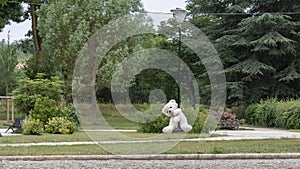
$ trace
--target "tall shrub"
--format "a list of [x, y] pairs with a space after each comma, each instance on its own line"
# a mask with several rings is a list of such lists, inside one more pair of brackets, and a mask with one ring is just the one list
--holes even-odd
[[29, 112], [29, 117], [32, 119], [38, 119], [45, 125], [48, 121], [49, 118], [60, 116], [63, 114], [62, 111], [61, 107], [58, 106], [55, 100], [51, 99], [47, 98], [49, 97], [46, 97], [42, 98], [37, 98], [36, 101], [34, 108]]
[[29, 113], [34, 107], [37, 100], [46, 97], [53, 100], [57, 102], [60, 102], [62, 98], [62, 92], [63, 94], [62, 87], [63, 83], [59, 79], [58, 77], [53, 77], [50, 79], [44, 79], [44, 78], [43, 74], [38, 74], [36, 79], [32, 79], [26, 78], [21, 80], [20, 83], [19, 87], [14, 91], [13, 92], [14, 97], [15, 95], [14, 101], [15, 105], [18, 110], [19, 111], [26, 114], [27, 115], [29, 115]]

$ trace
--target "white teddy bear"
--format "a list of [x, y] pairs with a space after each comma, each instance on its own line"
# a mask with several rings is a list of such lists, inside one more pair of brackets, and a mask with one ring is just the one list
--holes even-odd
[[171, 117], [169, 122], [169, 126], [164, 127], [162, 131], [164, 132], [162, 133], [172, 133], [174, 129], [178, 127], [178, 123], [179, 123], [181, 128], [184, 132], [188, 132], [191, 131], [192, 127], [193, 126], [189, 125], [185, 116], [180, 108], [178, 108], [178, 105], [174, 99], [172, 99], [163, 107], [162, 112], [163, 113], [169, 117]]

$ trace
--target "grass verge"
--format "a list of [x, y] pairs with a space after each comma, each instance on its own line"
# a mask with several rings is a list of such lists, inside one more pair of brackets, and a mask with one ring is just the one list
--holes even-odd
[[195, 154], [205, 154], [209, 153], [213, 154], [217, 154], [240, 153], [281, 153], [296, 152], [300, 152], [300, 139], [267, 139], [263, 140], [243, 140], [221, 141], [216, 141], [194, 142], [195, 143], [187, 142], [183, 142], [179, 144], [175, 147], [167, 152], [169, 154], [179, 154], [177, 153], [188, 154], [192, 153]]
[[293, 132], [300, 132], [300, 129], [291, 129], [288, 131]]
[[[80, 131], [69, 135], [51, 134], [43, 133], [45, 134], [39, 135], [21, 135], [15, 136], [1, 137], [0, 142], [0, 144], [4, 144], [23, 143], [30, 143], [51, 142], [68, 142], [93, 141], [88, 135], [86, 132]], [[132, 138], [145, 138], [145, 139], [153, 137], [157, 135], [158, 134], [152, 133], [147, 133], [123, 132], [122, 134]], [[110, 137], [111, 133], [112, 132], [87, 132], [90, 134], [95, 138], [106, 138], [112, 140]], [[184, 133], [175, 133], [171, 135], [165, 135], [169, 137], [169, 139], [181, 137], [186, 134]], [[188, 139], [195, 138], [199, 138], [200, 134], [188, 133], [184, 138]], [[216, 137], [221, 135], [212, 135], [209, 137]]]
[[[300, 139], [267, 139], [265, 140], [247, 140], [225, 141], [216, 141], [186, 142], [182, 142], [164, 154], [211, 154], [244, 153], [283, 153], [300, 152]], [[0, 156], [35, 155], [35, 156], [40, 155], [103, 155], [110, 154], [97, 145], [77, 145], [75, 146], [42, 146], [20, 147], [0, 147]], [[130, 144], [126, 144], [126, 146], [130, 146]]]

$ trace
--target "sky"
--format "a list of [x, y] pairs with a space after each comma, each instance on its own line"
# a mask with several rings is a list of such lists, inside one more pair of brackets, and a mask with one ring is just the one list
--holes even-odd
[[[187, 0], [140, 0], [143, 2], [145, 10], [151, 12], [164, 12], [168, 13], [171, 9], [180, 8], [184, 9], [185, 7], [185, 1]], [[31, 22], [29, 21], [25, 21], [25, 22], [17, 24], [18, 23], [13, 23], [10, 25], [6, 25], [4, 29], [0, 33], [0, 41], [4, 38], [7, 42], [8, 36], [8, 31], [10, 31], [10, 41], [12, 42], [16, 40], [23, 39], [25, 39], [25, 35], [31, 28]], [[154, 17], [163, 20], [162, 16], [151, 16]], [[173, 16], [164, 15], [167, 17], [171, 17]]]

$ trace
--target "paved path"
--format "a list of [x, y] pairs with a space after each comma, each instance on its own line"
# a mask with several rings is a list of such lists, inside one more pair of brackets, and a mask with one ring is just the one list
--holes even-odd
[[13, 136], [22, 135], [20, 134], [14, 134], [13, 135], [12, 130], [10, 130], [6, 133], [5, 133], [7, 129], [8, 128], [2, 128], [1, 130], [0, 128], [0, 132], [2, 136]]
[[245, 128], [248, 130], [238, 130], [240, 131], [234, 130], [218, 130], [211, 133], [226, 135], [226, 137], [221, 137], [211, 138], [214, 140], [231, 140], [250, 139], [260, 139], [279, 138], [300, 138], [300, 132], [291, 132], [287, 130], [274, 129], [266, 128]]

